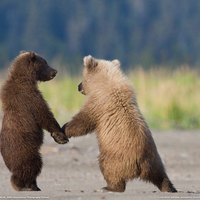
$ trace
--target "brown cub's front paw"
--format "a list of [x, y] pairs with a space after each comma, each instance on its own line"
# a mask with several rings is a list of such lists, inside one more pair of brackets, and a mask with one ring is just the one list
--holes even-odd
[[56, 142], [60, 144], [64, 144], [70, 141], [68, 139], [66, 136], [67, 135], [65, 135], [61, 132], [53, 132], [51, 135]]

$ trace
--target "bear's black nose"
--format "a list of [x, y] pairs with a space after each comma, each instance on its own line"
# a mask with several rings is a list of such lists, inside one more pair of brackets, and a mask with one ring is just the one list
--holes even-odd
[[51, 77], [55, 77], [58, 72], [57, 70], [53, 70], [51, 73]]
[[54, 76], [59, 72], [56, 70], [54, 70], [53, 74], [54, 72]]
[[82, 81], [78, 86], [78, 91], [81, 92], [82, 90]]

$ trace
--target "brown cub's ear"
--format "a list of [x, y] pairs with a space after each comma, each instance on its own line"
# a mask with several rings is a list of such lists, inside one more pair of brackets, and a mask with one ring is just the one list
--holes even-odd
[[83, 61], [84, 59], [84, 66], [88, 68], [88, 69], [92, 69], [96, 67], [98, 64], [96, 60], [90, 55], [89, 55], [85, 57], [84, 57]]
[[21, 53], [20, 54], [26, 53], [27, 52], [23, 50], [19, 52]]
[[30, 55], [31, 61], [34, 61], [36, 56], [34, 52], [32, 51], [31, 50]]
[[117, 60], [113, 60], [112, 63], [116, 65], [117, 67], [121, 67], [119, 66], [121, 65], [119, 60], [115, 59]]

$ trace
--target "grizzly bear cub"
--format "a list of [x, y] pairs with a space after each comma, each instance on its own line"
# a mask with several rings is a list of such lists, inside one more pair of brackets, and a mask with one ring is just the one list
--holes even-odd
[[42, 168], [42, 159], [39, 151], [43, 141], [43, 128], [49, 132], [50, 132], [55, 141], [61, 144], [67, 143], [68, 141], [67, 137], [63, 134], [61, 129], [54, 117], [42, 95], [38, 89], [37, 81], [47, 81], [52, 79], [56, 76], [57, 72], [56, 70], [51, 68], [47, 63], [45, 59], [33, 52], [26, 52], [22, 51], [18, 57], [13, 61], [9, 75], [5, 83], [2, 87], [1, 94], [2, 110], [4, 114], [2, 123], [2, 127], [0, 135], [0, 148], [5, 164], [12, 174], [11, 179], [11, 184], [14, 189], [18, 191], [37, 191], [41, 190], [37, 187], [36, 178], [40, 173]]
[[100, 153], [99, 158], [99, 165], [102, 173], [108, 185], [100, 190], [103, 191], [124, 192], [127, 181], [135, 178], [139, 178], [152, 183], [158, 187], [163, 192], [177, 192], [167, 175], [148, 126], [139, 110], [135, 96], [135, 91], [120, 69], [120, 62], [117, 60], [112, 61], [98, 60], [89, 55], [84, 58], [84, 63], [83, 82], [78, 87], [79, 91], [87, 96], [84, 104], [78, 114], [75, 115], [71, 121], [65, 124], [62, 128], [68, 138], [72, 137], [83, 136], [96, 130]]

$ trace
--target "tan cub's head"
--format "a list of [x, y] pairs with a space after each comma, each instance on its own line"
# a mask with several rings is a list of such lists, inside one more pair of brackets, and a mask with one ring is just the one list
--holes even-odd
[[91, 55], [89, 55], [83, 58], [84, 65], [83, 80], [78, 86], [78, 89], [81, 93], [85, 95], [89, 95], [91, 92], [91, 91], [95, 92], [96, 91], [101, 90], [101, 86], [106, 84], [108, 81], [112, 76], [113, 72], [119, 69], [120, 67], [120, 62], [117, 60], [109, 61], [105, 60], [101, 60], [93, 58]]

